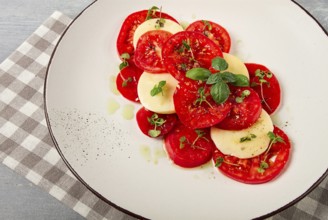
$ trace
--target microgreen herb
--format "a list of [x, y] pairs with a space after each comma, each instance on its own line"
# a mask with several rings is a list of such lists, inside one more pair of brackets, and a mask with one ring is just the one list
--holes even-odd
[[285, 143], [283, 139], [283, 138], [278, 135], [276, 135], [271, 131], [270, 130], [267, 134], [267, 135], [270, 139], [270, 143], [265, 153], [266, 155], [269, 152], [273, 144], [278, 143], [278, 142], [281, 143]]
[[234, 163], [230, 162], [229, 162], [223, 159], [225, 158], [221, 157], [218, 157], [217, 159], [216, 157], [215, 163], [215, 167], [219, 167], [223, 164], [221, 163], [225, 163], [229, 165], [235, 166], [237, 167], [241, 165], [237, 164]]
[[210, 141], [205, 137], [203, 137], [207, 134], [206, 133], [205, 131], [200, 129], [196, 129], [195, 131], [197, 135], [197, 136], [192, 143], [185, 137], [187, 136], [182, 136], [179, 138], [179, 142], [180, 142], [179, 148], [182, 149], [185, 147], [185, 144], [189, 144], [192, 148], [196, 149], [197, 147], [197, 149], [206, 150], [206, 149], [201, 147], [197, 145], [196, 145], [198, 140], [201, 138], [207, 141]]
[[130, 55], [128, 53], [125, 53], [121, 54], [122, 63], [120, 63], [119, 68], [121, 70], [126, 67], [130, 65], [129, 64], [127, 60], [128, 60], [130, 59]]
[[205, 89], [204, 87], [200, 87], [198, 90], [198, 94], [199, 98], [196, 99], [194, 103], [194, 105], [200, 105], [204, 102], [210, 106], [212, 108], [213, 108], [211, 104], [208, 102], [206, 98], [208, 96], [205, 93]]
[[148, 11], [147, 13], [146, 20], [148, 20], [152, 18], [153, 18], [153, 17], [155, 14], [157, 10], [158, 10], [160, 9], [156, 6], [152, 6]]
[[224, 161], [224, 158], [222, 157], [218, 157], [215, 161], [215, 167], [220, 167]]
[[250, 141], [258, 136], [254, 135], [256, 134], [251, 134], [249, 135], [248, 135], [244, 137], [240, 138], [240, 143], [247, 142], [245, 141]]
[[212, 74], [210, 70], [203, 68], [198, 67], [191, 69], [186, 72], [186, 77], [194, 80], [198, 80], [206, 82], [206, 84], [211, 85], [210, 93], [213, 99], [217, 104], [221, 104], [225, 102], [228, 98], [230, 94], [230, 90], [228, 84], [229, 83], [235, 86], [241, 87], [245, 87], [249, 86], [249, 81], [247, 77], [241, 74], [235, 74], [224, 70], [228, 68], [227, 62], [221, 57], [217, 57], [212, 60], [212, 68], [220, 72]]
[[147, 118], [148, 122], [155, 127], [154, 128], [154, 129], [148, 131], [149, 136], [154, 137], [158, 137], [161, 133], [161, 131], [156, 129], [161, 126], [167, 121], [162, 118], [159, 118], [158, 114], [154, 113], [150, 118]]
[[266, 162], [264, 161], [262, 161], [261, 160], [260, 165], [257, 170], [259, 173], [263, 174], [268, 167], [269, 169], [269, 164]]
[[122, 82], [122, 87], [126, 87], [128, 84], [128, 83], [133, 81], [133, 78], [131, 77], [129, 77]]
[[269, 136], [270, 141], [269, 145], [267, 149], [264, 153], [264, 158], [261, 162], [259, 168], [256, 170], [260, 173], [263, 174], [268, 167], [269, 169], [269, 165], [266, 161], [268, 154], [273, 144], [278, 143], [285, 143], [284, 139], [278, 135], [275, 134], [271, 131], [267, 133], [268, 138]]
[[267, 77], [268, 79], [272, 78], [273, 75], [272, 72], [268, 71], [265, 71], [258, 69], [255, 72], [255, 77], [257, 77], [259, 82], [260, 83], [254, 82], [252, 82], [251, 87], [260, 86], [261, 99], [264, 104], [271, 110], [270, 106], [269, 105], [266, 101], [264, 97], [263, 84], [267, 84], [268, 88], [270, 85], [270, 83], [264, 78]]
[[248, 97], [250, 94], [250, 90], [246, 90], [248, 89], [244, 90], [243, 90], [240, 96], [236, 97], [235, 100], [237, 103], [242, 103], [246, 97]]
[[162, 93], [162, 95], [164, 95], [163, 91], [163, 87], [166, 85], [166, 81], [161, 81], [157, 84], [156, 84], [150, 92], [150, 95], [153, 96], [158, 95], [156, 94]]
[[210, 141], [205, 137], [203, 136], [207, 134], [206, 133], [205, 131], [200, 129], [196, 129], [195, 131], [197, 135], [197, 138], [194, 140], [193, 145], [196, 143], [199, 138], [202, 138], [208, 142]]

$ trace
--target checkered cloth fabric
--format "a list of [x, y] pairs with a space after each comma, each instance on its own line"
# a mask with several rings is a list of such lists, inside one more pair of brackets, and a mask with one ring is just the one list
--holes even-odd
[[[0, 159], [2, 163], [23, 176], [80, 214], [88, 219], [135, 219], [110, 206], [92, 193], [80, 182], [74, 176], [67, 167], [56, 150], [48, 131], [44, 114], [43, 95], [44, 80], [48, 63], [52, 52], [60, 36], [72, 20], [59, 12], [55, 12], [52, 16], [43, 23], [15, 52], [0, 65]], [[271, 219], [328, 219], [328, 186], [326, 178], [319, 186], [306, 197], [293, 206], [269, 218]]]

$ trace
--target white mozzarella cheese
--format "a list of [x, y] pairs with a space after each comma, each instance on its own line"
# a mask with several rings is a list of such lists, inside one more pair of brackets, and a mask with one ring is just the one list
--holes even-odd
[[[157, 113], [166, 114], [170, 114], [175, 113], [175, 109], [173, 99], [173, 95], [177, 85], [178, 85], [178, 81], [169, 73], [156, 73], [158, 74], [153, 73], [143, 72], [139, 80], [137, 90], [140, 102], [145, 108], [149, 110]], [[151, 91], [154, 87], [158, 85], [160, 81], [165, 81], [166, 83], [163, 88], [163, 92], [156, 94], [158, 95], [151, 96]]]
[[243, 62], [237, 57], [231, 54], [227, 53], [223, 53], [223, 58], [225, 59], [228, 64], [228, 68], [229, 69], [225, 70], [235, 74], [240, 74], [244, 75], [248, 78], [249, 78], [249, 74], [247, 68]]
[[227, 155], [231, 155], [240, 158], [250, 158], [262, 154], [269, 147], [270, 139], [267, 134], [274, 129], [273, 123], [268, 113], [262, 110], [260, 117], [254, 125], [248, 128], [241, 130], [225, 130], [214, 127], [211, 128], [211, 137], [217, 148], [223, 153]]
[[157, 23], [159, 19], [157, 18], [153, 18], [155, 19], [151, 19], [147, 20], [138, 26], [136, 30], [135, 31], [133, 38], [133, 44], [135, 49], [140, 37], [145, 33], [152, 30], [163, 30], [171, 33], [174, 34], [178, 32], [183, 31], [183, 27], [177, 23], [173, 21], [168, 19], [164, 19], [165, 21], [163, 27], [158, 27], [158, 25]]

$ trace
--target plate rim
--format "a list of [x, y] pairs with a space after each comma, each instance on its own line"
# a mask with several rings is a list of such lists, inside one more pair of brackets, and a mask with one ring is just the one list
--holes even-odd
[[[79, 13], [69, 24], [64, 31], [60, 37], [51, 54], [49, 62], [46, 71], [44, 83], [43, 96], [44, 111], [47, 127], [48, 130], [55, 147], [60, 156], [68, 168], [79, 181], [89, 190], [93, 193], [99, 198], [113, 207], [133, 217], [140, 219], [149, 219], [126, 209], [110, 201], [109, 198], [105, 198], [101, 193], [91, 187], [75, 170], [70, 164], [64, 155], [56, 139], [51, 127], [50, 118], [48, 113], [47, 102], [47, 87], [48, 77], [53, 59], [60, 44], [62, 40], [65, 36], [67, 32], [74, 23], [92, 6], [100, 0], [94, 0]], [[264, 219], [270, 217], [283, 211], [292, 206], [303, 199], [319, 185], [328, 175], [328, 167], [319, 179], [311, 185], [306, 191], [299, 196], [294, 199], [283, 206], [266, 214], [253, 218], [257, 220]], [[295, 0], [289, 0], [305, 12], [321, 29], [328, 38], [328, 29], [326, 30], [323, 26], [308, 10]]]

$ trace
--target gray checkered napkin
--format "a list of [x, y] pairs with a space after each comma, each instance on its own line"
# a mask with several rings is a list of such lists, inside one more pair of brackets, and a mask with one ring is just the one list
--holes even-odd
[[[43, 88], [46, 69], [52, 52], [60, 36], [72, 20], [59, 12], [56, 12], [48, 19], [8, 58], [0, 66], [0, 160], [7, 166], [25, 177], [33, 183], [39, 186], [47, 192], [70, 207], [77, 212], [88, 219], [134, 219], [111, 207], [97, 197], [75, 178], [66, 166], [56, 150], [47, 129], [43, 108]], [[292, 207], [270, 218], [271, 219], [328, 219], [328, 185], [326, 179], [309, 195]]]

